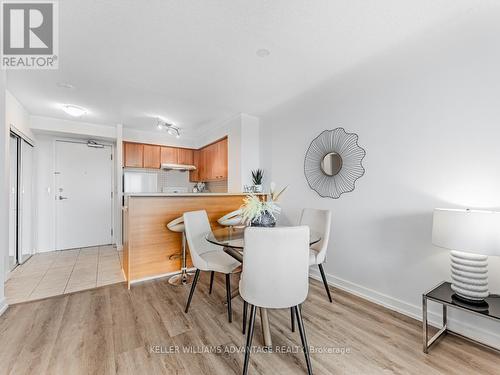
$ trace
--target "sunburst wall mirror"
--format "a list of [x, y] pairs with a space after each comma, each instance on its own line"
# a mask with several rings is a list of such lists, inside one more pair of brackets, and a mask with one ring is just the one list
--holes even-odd
[[358, 135], [354, 133], [347, 133], [344, 128], [340, 127], [332, 130], [325, 130], [312, 141], [305, 155], [304, 168], [304, 173], [307, 181], [311, 189], [315, 190], [320, 196], [324, 197], [339, 198], [341, 194], [355, 190], [355, 181], [364, 175], [365, 170], [362, 165], [362, 161], [366, 154], [365, 150], [358, 145]]

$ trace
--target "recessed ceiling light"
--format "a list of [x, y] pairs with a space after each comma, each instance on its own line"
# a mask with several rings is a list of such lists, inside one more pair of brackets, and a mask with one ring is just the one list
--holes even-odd
[[270, 55], [270, 51], [267, 49], [258, 49], [256, 52], [257, 56], [260, 57], [266, 57]]
[[75, 117], [79, 117], [87, 113], [88, 112], [87, 109], [84, 108], [79, 106], [70, 104], [67, 104], [62, 106], [63, 111], [67, 113], [69, 115]]
[[69, 83], [63, 82], [58, 82], [57, 85], [58, 87], [68, 89], [74, 89], [75, 87], [75, 86]]

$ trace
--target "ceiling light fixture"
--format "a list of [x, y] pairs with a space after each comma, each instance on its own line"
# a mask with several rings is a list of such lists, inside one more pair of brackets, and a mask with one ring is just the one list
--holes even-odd
[[87, 109], [76, 105], [68, 104], [66, 104], [62, 106], [62, 110], [68, 114], [69, 115], [75, 117], [80, 117], [88, 112]]
[[167, 122], [159, 118], [157, 120], [157, 125], [158, 129], [162, 130], [166, 130], [168, 134], [175, 136], [176, 138], [180, 138], [180, 128], [175, 125]]
[[267, 49], [259, 49], [256, 51], [256, 55], [259, 57], [268, 57], [270, 55], [270, 51]]

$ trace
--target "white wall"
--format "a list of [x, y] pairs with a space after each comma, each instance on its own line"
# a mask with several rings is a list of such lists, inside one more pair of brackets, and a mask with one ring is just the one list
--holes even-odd
[[175, 147], [196, 148], [197, 140], [183, 135], [178, 139], [170, 135], [165, 132], [154, 131], [144, 131], [123, 127], [123, 140], [127, 141], [143, 143], [155, 144]]
[[[0, 249], [6, 249], [2, 251], [8, 251], [9, 243], [9, 167], [9, 127], [7, 123], [5, 107], [6, 103], [5, 88], [6, 75], [5, 71], [0, 71], [0, 158]], [[6, 310], [7, 306], [4, 290], [5, 276], [5, 260], [3, 256], [0, 256], [0, 315]]]
[[16, 132], [26, 139], [34, 143], [35, 137], [31, 129], [31, 124], [30, 115], [24, 108], [20, 102], [8, 91], [6, 91], [5, 101], [6, 103], [6, 122], [7, 126], [12, 128]]
[[245, 114], [242, 114], [241, 133], [241, 145], [240, 164], [239, 168], [241, 175], [241, 181], [240, 186], [235, 189], [236, 191], [241, 192], [244, 185], [253, 185], [251, 171], [260, 168], [260, 120], [256, 117]]
[[[333, 212], [333, 229], [325, 269], [332, 283], [420, 319], [422, 293], [444, 279], [449, 279], [449, 256], [447, 251], [431, 246], [432, 210], [436, 207], [466, 207], [500, 209], [500, 31], [499, 14], [471, 14], [467, 22], [449, 24], [371, 59], [329, 81], [322, 86], [268, 112], [261, 118], [263, 151], [261, 156], [265, 168], [274, 182], [290, 185], [282, 200], [284, 222], [296, 222], [302, 207], [330, 208]], [[303, 157], [310, 143], [321, 131], [340, 126], [359, 135], [359, 144], [368, 151], [364, 163], [366, 174], [357, 182], [355, 192], [344, 194], [337, 200], [320, 197], [307, 186], [303, 171]], [[451, 327], [500, 348], [500, 324], [451, 311]], [[490, 258], [490, 290], [500, 294], [500, 258]], [[437, 316], [433, 313], [431, 318], [437, 322]]]
[[31, 129], [34, 131], [61, 136], [72, 137], [78, 137], [83, 136], [87, 138], [92, 138], [114, 140], [116, 137], [116, 129], [114, 125], [104, 125], [68, 120], [54, 118], [41, 116], [31, 116]]

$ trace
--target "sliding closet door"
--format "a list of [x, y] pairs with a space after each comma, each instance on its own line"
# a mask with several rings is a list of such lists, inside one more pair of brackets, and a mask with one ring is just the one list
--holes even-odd
[[18, 264], [17, 259], [17, 252], [18, 236], [17, 232], [18, 224], [18, 154], [18, 138], [12, 134], [10, 136], [10, 179], [9, 202], [9, 246], [7, 271], [10, 271]]
[[25, 141], [23, 140], [20, 142], [21, 146], [21, 176], [20, 217], [21, 221], [19, 262], [22, 263], [28, 259], [34, 252], [34, 227], [33, 182], [33, 147]]

